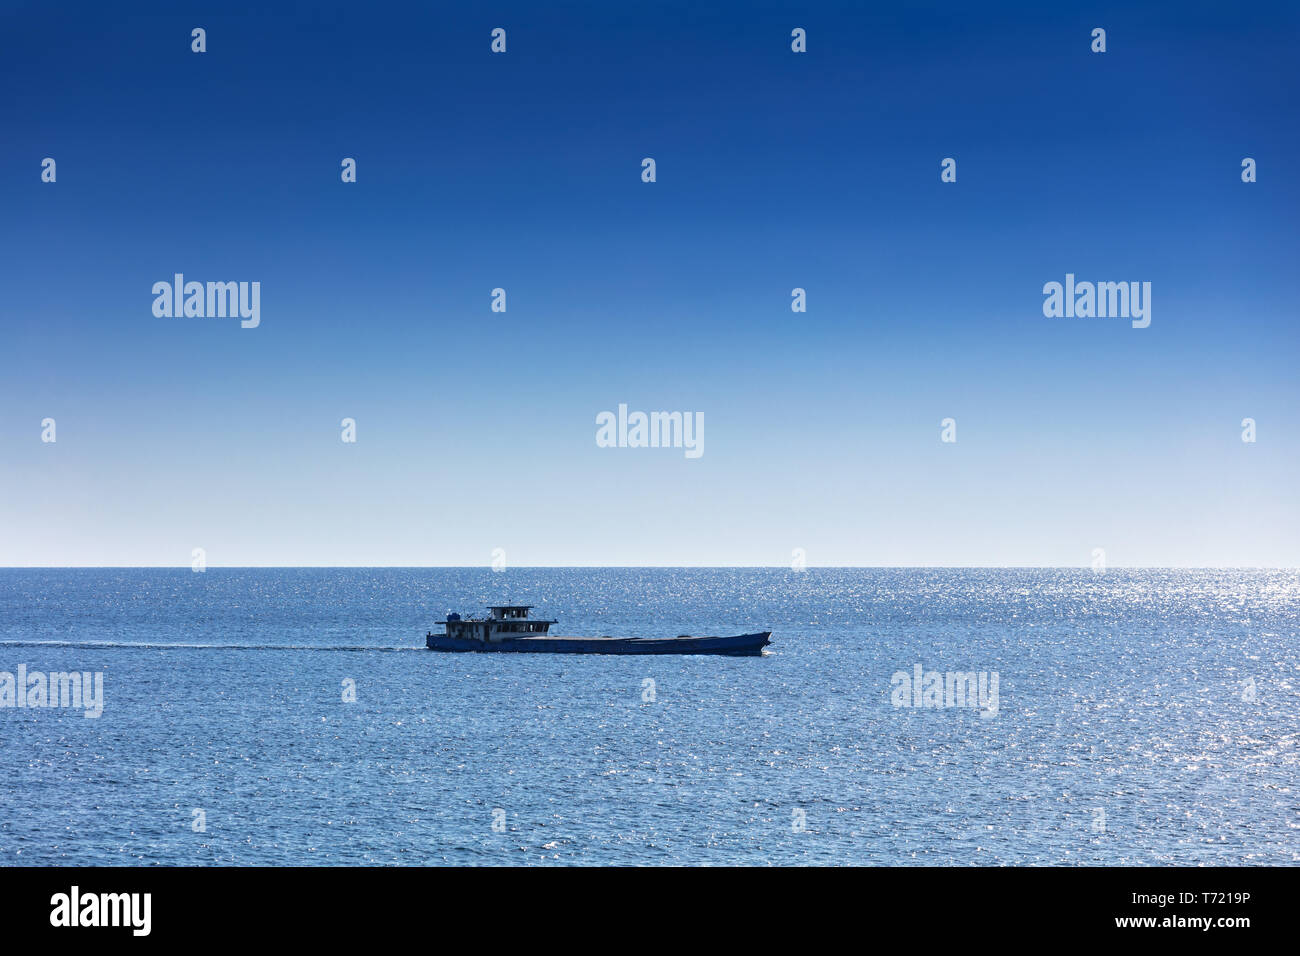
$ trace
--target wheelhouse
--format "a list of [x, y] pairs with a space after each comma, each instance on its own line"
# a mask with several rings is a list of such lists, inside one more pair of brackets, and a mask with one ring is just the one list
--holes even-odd
[[556, 621], [529, 618], [530, 605], [499, 605], [488, 607], [488, 617], [464, 619], [457, 613], [449, 613], [446, 620], [446, 633], [448, 637], [467, 640], [490, 641], [545, 635]]

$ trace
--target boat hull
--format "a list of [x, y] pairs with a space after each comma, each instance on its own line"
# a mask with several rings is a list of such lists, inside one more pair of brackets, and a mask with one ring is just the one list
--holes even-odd
[[510, 652], [519, 653], [647, 655], [658, 654], [747, 656], [761, 656], [763, 647], [770, 643], [770, 631], [724, 637], [683, 637], [660, 639], [601, 637], [595, 638], [542, 635], [485, 642], [477, 640], [449, 637], [444, 634], [427, 634], [426, 643], [430, 650], [450, 652]]

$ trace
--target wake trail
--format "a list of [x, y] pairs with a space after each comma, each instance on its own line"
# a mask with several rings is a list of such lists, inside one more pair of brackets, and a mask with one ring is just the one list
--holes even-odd
[[424, 646], [334, 645], [201, 643], [175, 643], [108, 641], [24, 640], [0, 640], [0, 647], [58, 647], [90, 649], [95, 648], [160, 650], [248, 650], [273, 651], [385, 652], [426, 651]]

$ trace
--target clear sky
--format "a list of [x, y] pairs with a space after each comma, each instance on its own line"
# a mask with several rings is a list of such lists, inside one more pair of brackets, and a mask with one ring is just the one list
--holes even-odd
[[[1088, 565], [1095, 547], [1117, 565], [1300, 565], [1297, 282], [1300, 140], [1296, 4], [822, 4], [299, 4], [292, 14], [241, 4], [168, 3], [5, 5], [0, 41], [0, 565], [188, 565], [199, 546], [211, 565], [485, 565], [500, 547], [510, 565], [786, 565], [799, 547], [810, 565]], [[189, 280], [261, 282], [260, 327], [225, 318], [154, 317], [152, 287], [180, 272]], [[1080, 280], [1151, 282], [1151, 326], [1135, 330], [1125, 318], [1045, 318], [1043, 283]], [[705, 452], [596, 446], [596, 415], [619, 407], [702, 413]], [[357, 159], [357, 183], [340, 182], [342, 158]], [[207, 30], [207, 53], [191, 53], [191, 28]], [[792, 28], [807, 29], [807, 53], [790, 51]], [[1107, 53], [1090, 51], [1092, 28], [1107, 29]], [[939, 181], [944, 157], [957, 159], [957, 183]], [[507, 52], [490, 52], [492, 28], [507, 29]], [[807, 313], [791, 312], [792, 288], [807, 289]], [[1241, 182], [1242, 158], [1257, 160], [1258, 182]], [[42, 158], [56, 159], [57, 182], [41, 182]], [[657, 182], [641, 182], [642, 158], [656, 159]], [[956, 419], [957, 442], [940, 441], [942, 419]], [[343, 418], [356, 419], [357, 442], [340, 440]], [[507, 290], [507, 312], [490, 311], [496, 287]], [[42, 442], [42, 419], [56, 419], [56, 442]], [[1257, 421], [1257, 442], [1241, 441], [1245, 417]]]

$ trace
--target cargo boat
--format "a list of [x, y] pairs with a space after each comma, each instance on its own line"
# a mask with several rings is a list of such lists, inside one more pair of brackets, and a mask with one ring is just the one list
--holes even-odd
[[683, 635], [673, 638], [597, 637], [552, 636], [548, 630], [556, 621], [530, 618], [528, 613], [534, 606], [520, 605], [491, 606], [486, 618], [462, 618], [458, 613], [448, 613], [444, 633], [426, 633], [426, 645], [431, 650], [451, 652], [508, 652], [576, 654], [699, 654], [741, 656], [761, 656], [763, 647], [770, 643], [770, 631], [732, 636], [699, 636]]

